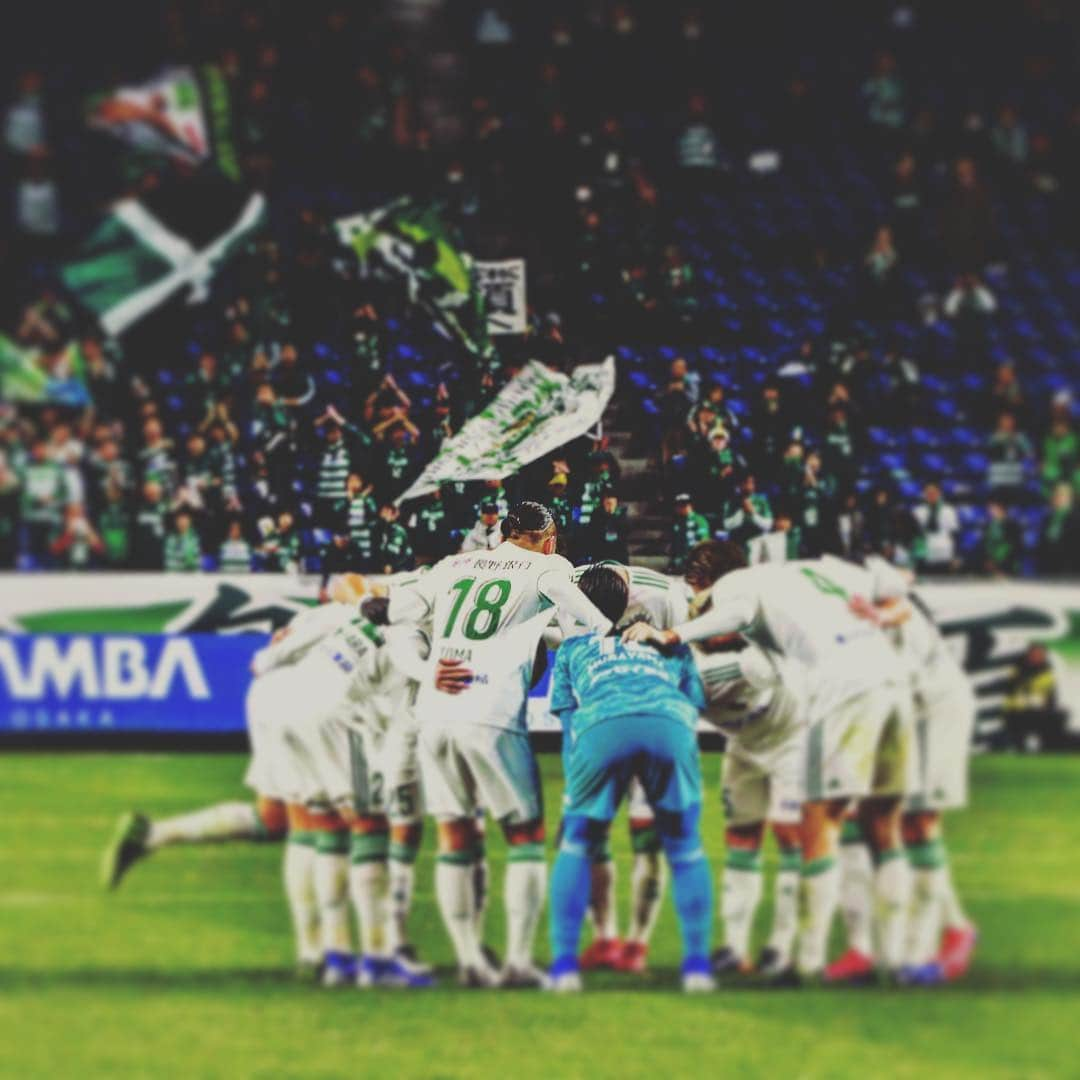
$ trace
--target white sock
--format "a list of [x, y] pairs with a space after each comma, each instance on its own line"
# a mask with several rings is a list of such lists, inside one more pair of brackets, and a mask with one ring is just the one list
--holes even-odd
[[867, 956], [873, 956], [874, 894], [874, 869], [868, 845], [861, 842], [843, 842], [840, 848], [839, 857], [841, 882], [840, 891], [840, 902], [846, 933], [848, 947]]
[[318, 963], [321, 953], [318, 906], [314, 892], [313, 875], [316, 852], [312, 846], [293, 842], [286, 842], [282, 869], [285, 892], [293, 925], [297, 959], [301, 963]]
[[811, 976], [819, 974], [824, 969], [827, 953], [829, 936], [838, 901], [839, 885], [839, 872], [834, 858], [828, 857], [812, 861], [809, 865], [809, 874], [805, 865], [800, 882], [800, 933], [798, 941], [798, 969], [801, 974]]
[[878, 946], [877, 958], [879, 965], [890, 971], [896, 971], [904, 962], [909, 901], [911, 892], [911, 876], [907, 858], [904, 848], [885, 853], [884, 859], [879, 860], [874, 876], [874, 890], [876, 933]]
[[352, 953], [352, 940], [349, 923], [348, 888], [349, 857], [345, 854], [317, 852], [314, 867], [314, 884], [319, 910], [321, 947], [324, 953], [329, 952]]
[[933, 960], [938, 951], [942, 923], [943, 897], [947, 884], [947, 872], [944, 866], [929, 868], [912, 868], [911, 903], [905, 959], [910, 965], [921, 966]]
[[666, 863], [660, 852], [635, 854], [632, 868], [631, 889], [631, 915], [627, 941], [647, 945], [660, 912], [667, 875]]
[[945, 880], [945, 886], [942, 893], [943, 917], [944, 926], [948, 928], [969, 928], [972, 924], [960, 901], [956, 891], [950, 866], [946, 863], [944, 868]]
[[735, 849], [729, 849], [729, 861], [722, 872], [721, 891], [721, 913], [724, 923], [724, 943], [741, 960], [745, 960], [749, 953], [750, 939], [754, 918], [762, 892], [762, 876], [759, 852], [749, 853], [738, 850], [739, 865], [732, 865], [731, 859], [736, 853]]
[[480, 941], [476, 934], [476, 895], [474, 875], [475, 863], [461, 864], [440, 860], [436, 862], [435, 885], [437, 901], [442, 918], [453, 945], [458, 963], [462, 967], [482, 967], [484, 962], [480, 949]]
[[789, 856], [781, 851], [781, 861], [773, 886], [774, 903], [771, 933], [768, 944], [778, 955], [781, 966], [786, 967], [790, 964], [792, 952], [798, 928], [798, 914], [801, 859], [799, 855]]
[[474, 904], [473, 931], [477, 941], [482, 944], [484, 938], [485, 920], [489, 896], [489, 870], [486, 854], [483, 850], [477, 860], [471, 865], [472, 885], [474, 893]]
[[592, 863], [591, 875], [590, 913], [594, 929], [594, 935], [597, 940], [612, 940], [618, 937], [616, 906], [614, 902], [616, 873], [614, 859]]
[[506, 966], [523, 969], [532, 967], [534, 941], [546, 895], [547, 867], [543, 859], [524, 859], [508, 862], [505, 879], [505, 906], [507, 930]]
[[372, 860], [351, 865], [349, 872], [349, 886], [352, 901], [357, 917], [361, 955], [371, 957], [382, 957], [388, 954], [389, 875], [386, 860]]
[[408, 943], [408, 920], [411, 909], [415, 878], [415, 864], [391, 858], [389, 864], [390, 917], [388, 924], [388, 938], [387, 949], [391, 954]]
[[238, 801], [214, 805], [189, 813], [151, 821], [145, 845], [152, 850], [171, 844], [211, 842], [232, 839], [251, 839], [260, 834], [261, 824], [255, 805]]

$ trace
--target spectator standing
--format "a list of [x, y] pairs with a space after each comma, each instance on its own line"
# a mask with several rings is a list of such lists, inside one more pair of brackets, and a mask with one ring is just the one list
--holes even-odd
[[162, 487], [157, 481], [150, 480], [143, 484], [138, 507], [136, 513], [132, 549], [135, 568], [143, 570], [163, 570], [165, 560], [165, 543], [168, 512]]
[[494, 500], [488, 499], [479, 504], [479, 516], [475, 524], [465, 535], [460, 548], [461, 552], [484, 550], [492, 550], [504, 540], [500, 526], [501, 517], [498, 505]]
[[[262, 539], [257, 550], [261, 566], [265, 570], [273, 572], [295, 572], [299, 569], [301, 550], [301, 544], [292, 513], [282, 510], [275, 519], [264, 519], [260, 524]], [[346, 543], [349, 537], [345, 533]]]
[[407, 531], [399, 522], [400, 511], [394, 503], [387, 501], [380, 506], [379, 513], [380, 525], [377, 537], [375, 560], [380, 572], [386, 574], [392, 574], [414, 569], [414, 555]]
[[118, 569], [127, 566], [132, 553], [132, 522], [126, 503], [125, 492], [114, 482], [110, 482], [105, 488], [104, 501], [97, 518], [98, 531], [104, 547], [103, 556], [105, 563], [109, 568]]
[[234, 519], [229, 523], [226, 537], [221, 546], [219, 557], [219, 568], [222, 573], [236, 574], [249, 573], [252, 568], [252, 551], [250, 545], [244, 536], [242, 522]]
[[974, 159], [964, 157], [955, 161], [953, 189], [942, 210], [941, 229], [942, 242], [950, 268], [962, 274], [979, 274], [996, 253], [998, 245], [996, 227], [990, 197], [979, 177]]
[[88, 519], [81, 504], [72, 503], [65, 508], [63, 524], [58, 534], [52, 541], [50, 547], [51, 553], [60, 565], [67, 569], [76, 570], [83, 570], [89, 567], [96, 556], [102, 556], [105, 552], [105, 546], [98, 533]]
[[669, 573], [682, 573], [688, 553], [694, 546], [711, 538], [712, 531], [706, 516], [695, 511], [692, 499], [689, 493], [680, 493], [674, 499], [674, 516], [670, 549]]
[[606, 489], [603, 493], [598, 507], [583, 538], [583, 544], [587, 561], [594, 562], [608, 560], [629, 564], [628, 527], [625, 508], [621, 507], [616, 493], [611, 489]]
[[872, 73], [864, 82], [861, 89], [867, 120], [878, 130], [891, 134], [900, 131], [906, 119], [906, 96], [904, 84], [899, 75], [895, 57], [887, 51], [881, 51], [876, 56]]
[[1059, 483], [1053, 490], [1049, 510], [1041, 532], [1039, 550], [1039, 568], [1042, 573], [1061, 576], [1080, 573], [1080, 513], [1076, 505], [1076, 497], [1072, 488], [1067, 483]]
[[319, 462], [316, 484], [315, 519], [316, 523], [325, 527], [332, 523], [336, 509], [346, 497], [348, 478], [354, 466], [353, 457], [345, 440], [342, 426], [336, 419], [330, 418], [324, 424], [324, 443]]
[[48, 444], [42, 439], [36, 439], [31, 446], [30, 458], [24, 469], [22, 479], [22, 518], [26, 534], [26, 549], [33, 558], [47, 565], [50, 560], [49, 545], [57, 530], [61, 526], [67, 493], [64, 470], [49, 454]]
[[1022, 534], [1019, 524], [1010, 516], [1008, 506], [1004, 500], [992, 497], [988, 504], [988, 517], [982, 539], [981, 549], [982, 571], [996, 577], [1011, 577], [1019, 574], [1022, 552]]
[[803, 549], [807, 557], [817, 557], [835, 548], [837, 486], [836, 479], [824, 469], [821, 454], [815, 449], [806, 454], [804, 463], [801, 454], [789, 458], [788, 469], [796, 473], [793, 484], [789, 478], [788, 499], [796, 510], [795, 524], [800, 528]]
[[1044, 490], [1048, 493], [1054, 492], [1059, 484], [1071, 482], [1080, 470], [1080, 442], [1074, 429], [1067, 405], [1064, 409], [1055, 408], [1052, 412], [1049, 430], [1043, 441], [1041, 473]]
[[723, 525], [731, 540], [742, 545], [749, 551], [750, 542], [755, 539], [772, 531], [773, 525], [773, 516], [767, 496], [757, 491], [755, 475], [748, 473], [742, 478], [736, 495], [729, 502], [725, 508], [723, 518]]
[[960, 527], [959, 517], [954, 507], [945, 501], [938, 484], [930, 483], [925, 486], [922, 500], [914, 507], [913, 514], [920, 531], [916, 546], [916, 561], [921, 571], [928, 573], [946, 573], [956, 569], [958, 565], [956, 554], [956, 537]]
[[202, 550], [198, 535], [193, 528], [191, 515], [186, 511], [176, 513], [173, 527], [168, 533], [165, 539], [164, 558], [166, 572], [194, 572], [201, 569]]
[[437, 488], [422, 498], [412, 513], [407, 524], [418, 565], [431, 565], [452, 551], [452, 531], [448, 513], [443, 501], [441, 489]]
[[989, 462], [987, 476], [988, 489], [998, 499], [1011, 505], [1023, 500], [1026, 494], [1026, 475], [1028, 466], [1034, 457], [1034, 451], [1030, 441], [1024, 433], [1017, 430], [1016, 416], [1006, 411], [1000, 415], [996, 429], [989, 441], [988, 450]]

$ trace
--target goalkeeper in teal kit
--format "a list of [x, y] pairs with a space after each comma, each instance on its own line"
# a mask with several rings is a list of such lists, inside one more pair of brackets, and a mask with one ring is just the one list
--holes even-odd
[[[683, 985], [688, 992], [712, 989], [709, 960], [712, 919], [712, 877], [699, 836], [702, 790], [696, 731], [699, 711], [706, 706], [703, 691], [690, 651], [683, 646], [670, 654], [595, 631], [565, 640], [559, 649], [552, 679], [551, 708], [560, 718], [563, 728], [566, 783], [562, 839], [551, 877], [550, 928], [553, 960], [551, 975], [554, 990], [579, 990], [578, 941], [590, 894], [591, 848], [605, 834], [633, 777], [640, 779], [656, 815], [657, 829], [672, 871], [674, 897], [684, 944]], [[624, 576], [600, 564], [583, 574], [578, 587], [616, 625], [626, 609], [628, 590]]]

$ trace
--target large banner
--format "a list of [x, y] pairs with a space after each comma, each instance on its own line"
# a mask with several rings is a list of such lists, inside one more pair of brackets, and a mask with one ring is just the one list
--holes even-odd
[[[250, 658], [274, 630], [316, 600], [318, 580], [282, 575], [23, 574], [0, 575], [0, 734], [49, 735], [83, 731], [242, 733]], [[919, 589], [972, 678], [981, 708], [977, 736], [986, 740], [1000, 727], [1004, 681], [1030, 641], [1047, 641], [1053, 652], [1062, 702], [1070, 709], [1074, 729], [1080, 719], [1080, 586], [964, 582], [926, 585]], [[529, 724], [533, 731], [557, 731], [559, 726], [549, 709], [547, 678], [531, 694]]]
[[95, 96], [88, 105], [87, 122], [91, 127], [109, 133], [140, 152], [166, 157], [192, 167], [215, 161], [223, 175], [233, 180], [239, 180], [240, 170], [232, 137], [228, 87], [221, 71], [211, 65], [197, 70], [186, 67], [172, 68], [139, 85], [123, 86]]
[[439, 452], [409, 489], [397, 501], [402, 502], [428, 493], [448, 481], [502, 479], [530, 462], [586, 433], [599, 422], [615, 388], [615, 360], [611, 355], [600, 364], [580, 365], [568, 376], [534, 360], [529, 362], [504, 388], [484, 411], [470, 419], [458, 434], [444, 442]]

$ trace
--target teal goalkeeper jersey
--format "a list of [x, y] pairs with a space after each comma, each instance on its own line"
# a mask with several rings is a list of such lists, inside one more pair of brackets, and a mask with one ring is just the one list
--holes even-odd
[[568, 639], [559, 647], [552, 679], [551, 708], [561, 719], [564, 731], [574, 740], [595, 724], [625, 716], [645, 715], [681, 723], [694, 728], [705, 701], [702, 685], [690, 650], [683, 645], [668, 656], [652, 647], [593, 632]]

